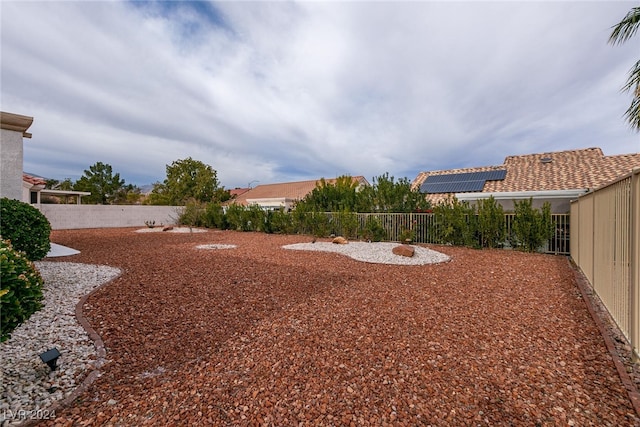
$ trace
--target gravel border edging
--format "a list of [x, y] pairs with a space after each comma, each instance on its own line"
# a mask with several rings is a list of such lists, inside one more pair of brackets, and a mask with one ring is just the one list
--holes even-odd
[[586, 277], [579, 267], [568, 257], [567, 261], [573, 270], [579, 290], [590, 314], [599, 330], [601, 335], [610, 354], [621, 381], [627, 390], [628, 396], [635, 411], [637, 416], [640, 417], [640, 393], [628, 373], [616, 349], [616, 347], [606, 327], [602, 318], [596, 311], [596, 303], [595, 299], [597, 295], [589, 291], [591, 287]]
[[[91, 385], [100, 375], [100, 368], [103, 366], [106, 359], [106, 351], [103, 340], [92, 327], [83, 313], [83, 307], [89, 297], [103, 287], [109, 284], [122, 275], [122, 270], [120, 270], [120, 274], [95, 288], [90, 292], [82, 297], [75, 306], [75, 316], [79, 323], [86, 332], [89, 338], [93, 342], [96, 349], [96, 360], [93, 365], [94, 367], [86, 376], [80, 385], [73, 390], [69, 396], [54, 403], [49, 407], [44, 409], [50, 413], [56, 413], [65, 407], [69, 405], [82, 394], [87, 391]], [[38, 424], [43, 420], [35, 419], [29, 419], [17, 425], [21, 427], [30, 427]]]

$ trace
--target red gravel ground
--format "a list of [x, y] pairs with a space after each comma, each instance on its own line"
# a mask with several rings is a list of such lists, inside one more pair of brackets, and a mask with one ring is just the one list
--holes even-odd
[[[449, 263], [423, 266], [401, 266], [362, 263], [337, 254], [283, 250], [281, 245], [310, 241], [310, 237], [210, 231], [206, 233], [135, 233], [133, 229], [55, 231], [51, 241], [80, 250], [82, 254], [58, 260], [115, 266], [125, 273], [90, 296], [83, 313], [104, 341], [108, 357], [100, 377], [72, 404], [57, 413], [50, 425], [102, 425], [125, 426], [156, 425], [313, 425], [556, 426], [633, 426], [639, 421], [603, 340], [577, 288], [573, 272], [565, 257], [449, 247], [432, 247], [453, 257]], [[194, 246], [211, 243], [239, 245], [236, 249], [202, 250]]]

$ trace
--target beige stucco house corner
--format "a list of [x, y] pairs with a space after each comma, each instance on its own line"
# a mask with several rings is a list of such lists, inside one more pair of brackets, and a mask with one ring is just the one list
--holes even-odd
[[0, 140], [0, 197], [6, 197], [12, 199], [19, 200], [23, 200], [23, 138], [31, 138], [31, 134], [27, 132], [33, 121], [33, 117], [26, 116], [7, 112], [0, 112], [0, 123], [1, 127]]

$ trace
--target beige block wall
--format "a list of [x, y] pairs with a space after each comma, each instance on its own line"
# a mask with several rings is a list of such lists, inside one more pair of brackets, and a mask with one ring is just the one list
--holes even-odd
[[50, 222], [53, 230], [72, 229], [99, 228], [138, 227], [145, 227], [145, 221], [155, 221], [155, 226], [175, 224], [183, 207], [169, 206], [127, 205], [90, 205], [42, 204], [37, 206]]

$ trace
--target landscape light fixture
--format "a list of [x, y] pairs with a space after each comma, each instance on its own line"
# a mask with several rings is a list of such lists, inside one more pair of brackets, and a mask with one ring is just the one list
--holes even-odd
[[58, 349], [54, 347], [44, 352], [39, 355], [42, 361], [48, 365], [52, 371], [56, 370], [57, 366], [57, 360], [61, 354]]

